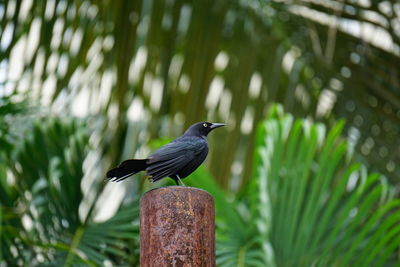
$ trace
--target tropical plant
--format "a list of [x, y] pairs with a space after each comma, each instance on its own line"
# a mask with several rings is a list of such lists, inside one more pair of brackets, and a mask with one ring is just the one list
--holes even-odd
[[[215, 180], [202, 166], [200, 169], [193, 174], [188, 182], [190, 185], [207, 190], [215, 199], [216, 215], [217, 266], [236, 266], [240, 267], [249, 266], [274, 266], [274, 254], [269, 241], [268, 234], [270, 227], [270, 218], [269, 207], [265, 206], [261, 212], [259, 212], [260, 203], [256, 201], [249, 203], [244, 202], [238, 197], [233, 195], [229, 196], [219, 187]], [[268, 198], [267, 195], [263, 195], [262, 199]], [[257, 193], [255, 198], [260, 197]]]
[[302, 119], [296, 119], [291, 115], [283, 113], [280, 106], [272, 108], [268, 119], [259, 126], [257, 137], [257, 154], [254, 168], [255, 173], [246, 189], [235, 197], [232, 203], [220, 196], [223, 195], [204, 173], [198, 173], [190, 180], [192, 184], [206, 189], [215, 196], [219, 225], [218, 231], [217, 262], [222, 266], [274, 266], [316, 266], [393, 266], [400, 260], [398, 254], [400, 250], [400, 200], [396, 198], [394, 189], [383, 176], [375, 173], [369, 174], [363, 165], [355, 162], [349, 154], [347, 142], [340, 135], [344, 125], [343, 121], [337, 124], [328, 132], [325, 125]]
[[[379, 174], [368, 174], [364, 166], [353, 162], [346, 143], [340, 136], [344, 123], [339, 123], [328, 132], [324, 125], [300, 119], [295, 120], [292, 115], [284, 114], [279, 106], [272, 109], [267, 120], [260, 125], [257, 135], [257, 155], [254, 164], [254, 175], [244, 190], [238, 194], [226, 194], [204, 168], [200, 168], [187, 180], [190, 185], [206, 189], [215, 197], [217, 213], [217, 266], [268, 266], [329, 265], [386, 266], [399, 260], [395, 253], [400, 247], [400, 222], [399, 200], [394, 198], [394, 189]], [[2, 153], [0, 198], [1, 204], [1, 253], [3, 261], [19, 265], [58, 265], [72, 266], [83, 265], [96, 266], [108, 263], [134, 265], [138, 263], [138, 197], [123, 204], [114, 216], [103, 222], [93, 221], [94, 208], [98, 199], [85, 198], [81, 190], [84, 159], [89, 148], [85, 128], [81, 122], [54, 118], [46, 121], [41, 120], [14, 143], [19, 148], [9, 153]], [[90, 205], [82, 212], [84, 201]]]
[[282, 110], [278, 108], [273, 111], [272, 117], [261, 125], [258, 134], [258, 156], [261, 163], [257, 165], [258, 175], [256, 181], [258, 189], [263, 193], [266, 186], [270, 200], [272, 222], [270, 238], [278, 266], [308, 266], [312, 265], [325, 266], [376, 266], [393, 265], [400, 260], [396, 254], [400, 248], [400, 200], [396, 198], [394, 189], [383, 176], [375, 173], [369, 174], [364, 166], [354, 162], [347, 154], [349, 145], [340, 136], [344, 123], [339, 121], [328, 133], [325, 126], [305, 120], [295, 120], [291, 115], [283, 114]]
[[[400, 173], [395, 163], [400, 158], [397, 152], [399, 125], [399, 58], [398, 4], [396, 0], [382, 1], [325, 0], [291, 1], [250, 0], [244, 1], [211, 0], [197, 1], [182, 0], [168, 1], [106, 1], [84, 0], [78, 1], [54, 0], [34, 2], [29, 0], [0, 1], [1, 28], [0, 83], [8, 92], [23, 92], [30, 102], [39, 102], [54, 112], [93, 116], [93, 136], [99, 140], [98, 147], [102, 152], [105, 168], [134, 153], [134, 148], [124, 151], [122, 144], [136, 144], [138, 148], [146, 140], [165, 135], [175, 136], [193, 122], [203, 120], [222, 120], [228, 123], [230, 133], [224, 140], [219, 132], [212, 139], [225, 142], [215, 142], [210, 169], [222, 187], [238, 190], [250, 177], [255, 139], [255, 127], [265, 116], [266, 107], [275, 102], [283, 103], [286, 110], [299, 117], [308, 116], [333, 124], [336, 118], [348, 117], [346, 132], [360, 153], [355, 154], [367, 164], [385, 174], [395, 183]], [[136, 130], [139, 124], [147, 135], [139, 135]]]
[[68, 119], [47, 118], [38, 121], [21, 137], [16, 139], [12, 144], [15, 148], [9, 153], [2, 153], [2, 160], [0, 166], [0, 179], [1, 227], [0, 231], [1, 243], [1, 263], [5, 262], [11, 265], [29, 266], [101, 266], [108, 262], [116, 264], [123, 262], [133, 264], [138, 263], [137, 252], [138, 242], [134, 238], [138, 233], [138, 221], [139, 211], [137, 198], [122, 205], [113, 217], [103, 222], [97, 222], [93, 220], [93, 212], [96, 202], [84, 195], [81, 187], [84, 174], [84, 162], [89, 149], [87, 133], [83, 123]]
[[[149, 140], [181, 135], [183, 129], [195, 121], [210, 120], [228, 122], [227, 132], [219, 132], [209, 138], [212, 148], [207, 165], [213, 176], [200, 169], [190, 181], [216, 195], [218, 215], [218, 264], [230, 266], [294, 265], [295, 261], [311, 265], [358, 263], [389, 264], [399, 259], [392, 250], [397, 250], [398, 194], [385, 180], [397, 185], [400, 170], [397, 166], [400, 128], [399, 72], [400, 58], [399, 3], [395, 0], [382, 1], [328, 0], [244, 0], [103, 1], [89, 0], [8, 0], [0, 2], [0, 219], [0, 259], [23, 265], [52, 261], [56, 258], [66, 265], [76, 264], [97, 265], [105, 263], [134, 265], [138, 262], [137, 239], [137, 196], [149, 186], [139, 178], [124, 182], [126, 193], [104, 200], [112, 186], [103, 184], [104, 172], [124, 158], [147, 155], [150, 149]], [[102, 223], [94, 219], [104, 203], [118, 201], [128, 198], [114, 217]], [[279, 102], [294, 118], [277, 111], [256, 131], [270, 105]], [[338, 123], [336, 119], [346, 117], [346, 124]], [[369, 174], [372, 169], [386, 176]], [[49, 231], [42, 230], [49, 222]], [[305, 117], [309, 120], [294, 120]]]

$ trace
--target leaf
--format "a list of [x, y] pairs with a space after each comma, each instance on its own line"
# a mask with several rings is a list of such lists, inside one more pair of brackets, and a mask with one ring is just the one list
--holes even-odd
[[[115, 215], [105, 222], [100, 223], [94, 222], [89, 218], [83, 221], [79, 217], [79, 209], [84, 200], [81, 188], [81, 183], [83, 175], [83, 163], [87, 153], [88, 139], [82, 123], [69, 120], [50, 119], [46, 122], [41, 121], [36, 123], [33, 129], [23, 140], [19, 141], [19, 149], [12, 158], [7, 160], [10, 164], [9, 168], [13, 171], [16, 181], [14, 185], [3, 188], [17, 192], [14, 198], [0, 198], [2, 206], [1, 252], [10, 263], [20, 257], [23, 263], [35, 262], [36, 251], [40, 250], [41, 255], [48, 261], [53, 258], [57, 259], [61, 265], [72, 266], [81, 265], [98, 266], [115, 257], [115, 263], [119, 264], [128, 261], [128, 256], [134, 248], [127, 245], [138, 236], [139, 203], [137, 199], [125, 204], [118, 211]], [[12, 255], [7, 251], [10, 246], [18, 247], [16, 255]], [[30, 221], [30, 227], [26, 226], [26, 220]]]
[[[345, 123], [339, 122], [324, 136], [323, 125], [300, 120], [293, 120], [290, 115], [282, 115], [272, 111], [271, 116], [260, 126], [257, 145], [258, 171], [252, 182], [254, 188], [264, 187], [260, 192], [266, 192], [270, 195], [267, 208], [262, 201], [252, 201], [260, 204], [259, 210], [271, 209], [272, 224], [269, 233], [277, 264], [287, 266], [310, 266], [314, 264], [346, 266], [352, 264], [364, 267], [366, 263], [381, 266], [392, 258], [395, 247], [399, 247], [399, 240], [393, 237], [400, 229], [399, 218], [400, 214], [398, 201], [386, 193], [389, 189], [382, 176], [375, 174], [368, 175], [362, 165], [352, 163], [348, 166], [346, 157], [347, 143], [339, 137]], [[392, 234], [381, 242], [383, 233], [388, 231]], [[263, 216], [263, 220], [269, 223], [271, 218]], [[377, 253], [383, 250], [387, 253]], [[375, 257], [368, 257], [372, 253]]]

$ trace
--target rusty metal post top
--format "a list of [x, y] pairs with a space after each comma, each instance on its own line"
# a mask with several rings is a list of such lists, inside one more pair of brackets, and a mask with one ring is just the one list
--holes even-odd
[[191, 187], [175, 186], [169, 186], [151, 190], [147, 192], [142, 196], [140, 204], [140, 258], [142, 267], [160, 267], [164, 266], [187, 267], [197, 266], [202, 267], [215, 267], [214, 198], [207, 192], [201, 189]]
[[213, 196], [210, 193], [205, 190], [199, 188], [186, 186], [164, 186], [166, 187], [161, 187], [152, 189], [143, 194], [142, 199], [149, 197], [151, 195], [156, 194], [160, 194], [173, 191], [180, 192], [188, 192], [195, 193], [201, 195], [207, 196], [212, 198], [213, 200]]

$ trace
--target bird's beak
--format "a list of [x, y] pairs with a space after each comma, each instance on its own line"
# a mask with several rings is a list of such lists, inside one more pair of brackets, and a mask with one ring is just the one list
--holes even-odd
[[211, 123], [213, 124], [209, 127], [212, 129], [218, 128], [227, 125], [223, 123]]

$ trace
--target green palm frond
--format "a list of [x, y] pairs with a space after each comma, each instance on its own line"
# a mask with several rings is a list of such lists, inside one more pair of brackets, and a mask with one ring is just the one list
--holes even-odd
[[338, 122], [329, 132], [323, 124], [299, 119], [284, 113], [281, 106], [274, 106], [271, 110], [268, 118], [257, 130], [257, 155], [254, 164], [254, 175], [249, 185], [239, 195], [227, 197], [207, 172], [201, 168], [188, 179], [190, 184], [205, 189], [215, 197], [217, 220], [217, 266], [276, 266], [324, 266], [390, 266], [396, 262], [396, 252], [400, 247], [400, 201], [394, 198], [394, 190], [381, 175], [368, 173], [364, 165], [352, 161], [347, 144], [340, 136], [345, 122]]
[[261, 125], [258, 135], [258, 159], [261, 163], [258, 173], [254, 182], [263, 196], [266, 189], [270, 198], [269, 207], [260, 204], [260, 210], [270, 207], [272, 220], [270, 236], [278, 266], [308, 266], [317, 264], [319, 266], [333, 265], [346, 266], [350, 265], [361, 266], [381, 266], [391, 261], [395, 250], [400, 248], [399, 238], [397, 234], [400, 230], [400, 201], [393, 198], [393, 188], [385, 182], [385, 178], [377, 174], [369, 174], [362, 165], [350, 162], [346, 159], [347, 143], [339, 137], [344, 124], [342, 121], [325, 134], [326, 130], [322, 124], [301, 120], [296, 120], [290, 115], [283, 114], [276, 106], [267, 121]]
[[[286, 110], [298, 117], [309, 116], [331, 123], [335, 118], [348, 117], [347, 127], [362, 132], [355, 147], [363, 159], [390, 178], [400, 172], [397, 168], [398, 154], [394, 148], [398, 147], [399, 115], [399, 41], [397, 0], [356, 2], [348, 0], [290, 1], [249, 0], [245, 1], [227, 1], [223, 0], [195, 2], [186, 0], [118, 2], [114, 1], [40, 1], [34, 5], [30, 0], [0, 2], [1, 29], [4, 33], [0, 49], [1, 73], [13, 72], [12, 78], [0, 81], [0, 85], [14, 92], [22, 91], [29, 100], [43, 102], [50, 107], [64, 103], [64, 112], [74, 114], [78, 100], [85, 102], [84, 115], [97, 115], [95, 135], [100, 137], [99, 146], [108, 165], [116, 165], [123, 153], [135, 153], [133, 148], [126, 152], [121, 149], [121, 144], [132, 142], [143, 143], [138, 135], [129, 130], [140, 121], [149, 136], [157, 137], [167, 132], [174, 135], [193, 122], [205, 119], [223, 120], [231, 125], [231, 134], [223, 139], [221, 133], [212, 138], [225, 141], [212, 152], [211, 171], [225, 189], [230, 188], [231, 166], [244, 155], [236, 151], [245, 151], [247, 157], [241, 179], [245, 185], [250, 177], [255, 139], [255, 127], [265, 116], [266, 107], [276, 102], [284, 104]], [[133, 106], [152, 120], [140, 116], [130, 123]], [[241, 121], [252, 122], [246, 131], [242, 132]], [[225, 150], [229, 152], [222, 165], [221, 156]], [[209, 101], [209, 95], [215, 95], [215, 100]], [[13, 71], [19, 65], [19, 71]]]
[[[19, 129], [13, 126], [12, 116], [16, 116], [26, 114], [28, 110], [28, 106], [26, 101], [18, 101], [12, 100], [15, 95], [7, 96], [0, 97], [0, 145], [1, 149], [0, 153], [4, 155], [3, 156], [11, 151], [13, 147], [11, 142], [15, 139]], [[4, 160], [0, 154], [0, 161]]]
[[[214, 178], [201, 166], [195, 173], [190, 176], [188, 183], [193, 186], [205, 189], [214, 197], [216, 209], [216, 232], [217, 246], [216, 250], [217, 260], [217, 266], [274, 266], [274, 261], [273, 252], [267, 236], [268, 229], [270, 228], [270, 224], [266, 218], [269, 218], [265, 209], [261, 213], [249, 213], [247, 208], [254, 209], [256, 204], [258, 208], [258, 203], [254, 202], [249, 205], [233, 196], [227, 197], [225, 192], [218, 186]], [[261, 197], [265, 199], [267, 195]]]
[[26, 138], [18, 144], [18, 148], [11, 157], [7, 159], [7, 165], [0, 165], [0, 171], [4, 173], [7, 166], [13, 174], [14, 184], [5, 183], [4, 189], [16, 192], [14, 198], [0, 197], [2, 208], [1, 250], [5, 260], [11, 263], [19, 262], [23, 265], [27, 264], [38, 265], [56, 261], [59, 265], [72, 266], [81, 265], [98, 266], [103, 265], [106, 260], [116, 263], [137, 262], [137, 252], [132, 250], [138, 247], [138, 242], [134, 240], [138, 235], [139, 204], [137, 199], [123, 205], [114, 216], [104, 222], [94, 222], [91, 217], [82, 218], [79, 211], [81, 206], [85, 199], [81, 189], [82, 178], [84, 174], [83, 165], [88, 149], [88, 139], [84, 124], [70, 120], [49, 119], [36, 122]]

